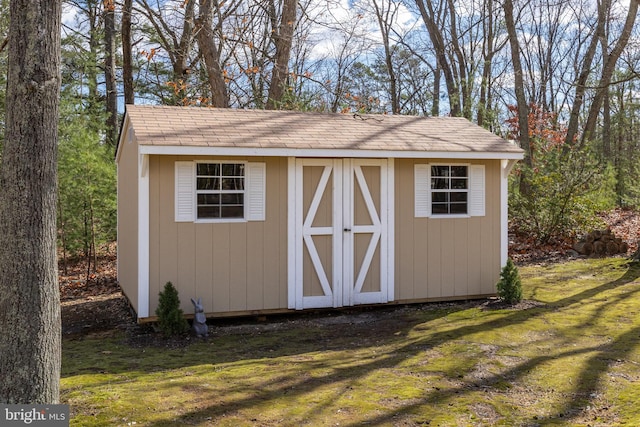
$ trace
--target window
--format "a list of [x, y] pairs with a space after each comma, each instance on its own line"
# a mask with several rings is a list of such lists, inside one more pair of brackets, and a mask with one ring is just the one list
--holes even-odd
[[266, 176], [266, 164], [261, 162], [245, 162], [211, 161], [198, 162], [190, 161], [176, 161], [175, 166], [175, 222], [216, 221], [222, 222], [229, 221], [265, 221]]
[[485, 216], [485, 166], [477, 164], [416, 164], [414, 168], [415, 210], [415, 217], [452, 217]]
[[433, 215], [442, 214], [446, 215], [453, 214], [461, 214], [466, 215], [468, 212], [468, 170], [467, 166], [461, 166], [433, 165], [430, 170], [431, 206], [431, 212]]
[[197, 219], [210, 218], [216, 219], [225, 218], [244, 218], [245, 184], [245, 165], [241, 163], [197, 163], [196, 168]]

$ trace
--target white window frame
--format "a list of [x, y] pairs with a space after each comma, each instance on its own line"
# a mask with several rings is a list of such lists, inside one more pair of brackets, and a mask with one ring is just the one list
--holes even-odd
[[[247, 199], [248, 193], [247, 189], [248, 183], [247, 173], [248, 169], [248, 161], [224, 160], [198, 160], [193, 163], [195, 163], [195, 184], [193, 189], [194, 193], [195, 209], [194, 213], [195, 217], [195, 222], [201, 223], [212, 222], [247, 222]], [[220, 177], [222, 180], [222, 170], [224, 165], [243, 165], [243, 174], [241, 177], [243, 180], [243, 190], [197, 190], [197, 181], [199, 176], [197, 172], [198, 166], [201, 164], [220, 164]], [[217, 194], [221, 196], [224, 194], [242, 194], [243, 203], [242, 204], [242, 217], [220, 217], [216, 218], [210, 217], [204, 217], [200, 218], [198, 215], [198, 196], [203, 194]], [[233, 178], [240, 178], [238, 176]]]
[[[266, 207], [265, 201], [266, 193], [266, 163], [260, 162], [252, 162], [244, 160], [218, 159], [202, 159], [190, 161], [175, 161], [175, 222], [209, 223], [233, 223], [253, 221], [265, 221]], [[244, 164], [243, 216], [232, 218], [197, 218], [197, 194], [214, 194], [209, 191], [204, 192], [197, 190], [197, 164]], [[225, 194], [216, 191], [215, 194]], [[240, 191], [233, 191], [233, 193], [240, 193]]]
[[[469, 218], [475, 216], [485, 216], [485, 164], [460, 163], [452, 162], [453, 163], [440, 162], [434, 163], [414, 164], [414, 217], [445, 218]], [[431, 166], [467, 166], [467, 189], [465, 190], [467, 194], [467, 214], [433, 214], [432, 209]]]

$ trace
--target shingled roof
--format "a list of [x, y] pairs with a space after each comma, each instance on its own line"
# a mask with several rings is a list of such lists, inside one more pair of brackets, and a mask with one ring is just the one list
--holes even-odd
[[204, 153], [207, 148], [226, 148], [263, 155], [270, 155], [265, 151], [284, 154], [293, 150], [315, 151], [340, 150], [351, 152], [363, 151], [380, 156], [390, 151], [397, 154], [408, 153], [415, 155], [436, 154], [441, 157], [446, 153], [468, 153], [469, 157], [521, 159], [523, 151], [515, 145], [463, 118], [388, 115], [328, 114], [284, 111], [250, 110], [135, 105], [127, 105], [126, 110], [127, 121], [143, 153], [154, 153], [179, 154], [179, 147], [191, 147], [190, 153]]

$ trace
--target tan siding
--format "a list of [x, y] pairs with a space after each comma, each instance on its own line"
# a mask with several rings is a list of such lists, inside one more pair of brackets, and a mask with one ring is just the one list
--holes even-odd
[[413, 185], [413, 166], [406, 162], [397, 161], [395, 167], [395, 196], [396, 202], [395, 217], [396, 221], [395, 230], [395, 258], [396, 262], [395, 269], [396, 278], [395, 285], [395, 300], [404, 300], [416, 298], [414, 290], [414, 276], [416, 272], [414, 269], [414, 261], [419, 261], [421, 255], [426, 256], [426, 254], [416, 254], [413, 244], [420, 239], [420, 236], [414, 236], [414, 226], [416, 223], [413, 216], [413, 189], [409, 190], [412, 195], [407, 195], [407, 185]]
[[212, 254], [212, 260], [214, 275], [212, 283], [213, 291], [213, 307], [212, 312], [225, 312], [230, 311], [230, 290], [231, 274], [229, 258], [230, 254], [229, 241], [230, 243], [230, 224], [222, 224], [215, 224], [212, 230], [215, 228], [215, 236], [212, 241], [213, 245]]
[[[272, 309], [282, 309], [287, 307], [287, 260], [286, 256], [287, 232], [287, 164], [286, 159], [273, 158], [189, 158], [174, 156], [152, 156], [150, 162], [151, 183], [150, 200], [151, 247], [150, 254], [150, 315], [154, 314], [160, 288], [169, 280], [179, 289], [183, 310], [187, 313], [193, 313], [193, 307], [189, 298], [201, 297], [207, 312], [211, 314], [238, 311]], [[174, 219], [174, 162], [180, 160], [240, 160], [267, 162], [267, 193], [266, 197], [267, 215], [265, 222], [209, 223], [176, 223]]]
[[[248, 306], [247, 299], [248, 299], [247, 266], [248, 251], [247, 238], [247, 223], [240, 224], [236, 223], [231, 223], [229, 227], [230, 231], [229, 248], [229, 266], [231, 275], [230, 282], [230, 311], [240, 311], [247, 310]], [[261, 283], [251, 285], [251, 293], [254, 286], [261, 286]]]
[[[463, 249], [466, 249], [469, 268], [467, 277], [468, 283], [467, 292], [471, 295], [479, 295], [484, 293], [481, 286], [482, 282], [482, 252], [480, 245], [482, 241], [481, 237], [482, 223], [482, 218], [474, 217], [469, 219], [468, 234], [468, 240], [469, 244]], [[490, 253], [492, 251], [486, 251]]]
[[[427, 234], [433, 225], [440, 226], [440, 231], [441, 237], [439, 246], [437, 243], [433, 250], [440, 250], [441, 288], [441, 296], [451, 296], [455, 295], [455, 270], [466, 269], [466, 266], [456, 262], [455, 257], [455, 247], [457, 243], [455, 239], [455, 234], [456, 224], [467, 220], [453, 219], [441, 219], [424, 219], [427, 223]], [[425, 260], [429, 266], [431, 266], [430, 259]], [[461, 243], [466, 245], [466, 242]]]
[[491, 218], [490, 224], [481, 228], [481, 245], [493, 248], [497, 248], [496, 250], [480, 251], [481, 255], [481, 264], [482, 268], [481, 277], [481, 294], [491, 294], [496, 292], [495, 285], [499, 279], [500, 263], [500, 254], [499, 250], [500, 240], [500, 177], [501, 172], [500, 161], [497, 160], [490, 163], [491, 167], [487, 166], [485, 172], [485, 179], [487, 187], [493, 190], [486, 192], [486, 210], [487, 218]]
[[[191, 298], [200, 298], [204, 307], [212, 308], [214, 303], [213, 286], [211, 286], [214, 279], [214, 272], [212, 260], [211, 260], [214, 242], [214, 237], [212, 229], [208, 228], [196, 233], [195, 254], [195, 265], [198, 266], [195, 270], [195, 281], [194, 288], [196, 293]], [[202, 284], [206, 286], [195, 288], [195, 284]]]
[[274, 201], [278, 199], [279, 203], [266, 203], [266, 216], [269, 220], [268, 226], [261, 224], [264, 235], [262, 251], [269, 253], [272, 259], [267, 261], [263, 256], [263, 273], [264, 289], [262, 293], [263, 305], [265, 309], [274, 309], [286, 307], [288, 302], [287, 293], [287, 271], [281, 267], [287, 265], [287, 249], [286, 238], [288, 230], [286, 213], [285, 209], [288, 195], [287, 190], [287, 170], [288, 164], [286, 158], [273, 159], [273, 167], [267, 169], [267, 176], [266, 180], [267, 192]]
[[[414, 197], [414, 165], [418, 163], [429, 163], [429, 159], [421, 160], [408, 160], [396, 160], [396, 193], [395, 197], [396, 207], [395, 241], [396, 259], [396, 299], [401, 300], [432, 299], [471, 295], [493, 294], [500, 269], [500, 163], [494, 160], [471, 162], [485, 165], [486, 195], [486, 213], [485, 217], [459, 218], [417, 218], [413, 217]], [[438, 160], [433, 163], [448, 163], [448, 160]], [[461, 163], [458, 159], [450, 163]]]
[[441, 244], [442, 234], [441, 222], [433, 222], [429, 224], [428, 231], [425, 223], [428, 223], [428, 219], [422, 218], [418, 218], [421, 225], [417, 227], [423, 234], [427, 235], [420, 238], [425, 241], [428, 247], [425, 253], [426, 257], [419, 260], [419, 264], [427, 271], [426, 277], [427, 281], [426, 285], [427, 289], [425, 294], [424, 285], [419, 287], [419, 291], [414, 298], [438, 298], [443, 296], [443, 269]]
[[[174, 215], [173, 202], [168, 208], [164, 208], [166, 198], [174, 198], [174, 189], [173, 174], [169, 175], [163, 172], [164, 166], [160, 157], [151, 156], [150, 161], [150, 181], [154, 189], [150, 191], [149, 199], [150, 207], [150, 252], [149, 287], [150, 315], [154, 315], [157, 305], [158, 295], [168, 281], [178, 287], [178, 224], [174, 222]], [[181, 295], [182, 303], [185, 308], [185, 295]]]
[[247, 239], [252, 241], [247, 241], [247, 246], [246, 250], [247, 258], [247, 275], [246, 280], [248, 284], [255, 283], [259, 283], [263, 286], [252, 286], [250, 292], [247, 292], [247, 309], [254, 310], [265, 308], [264, 299], [264, 287], [266, 283], [264, 281], [264, 258], [260, 255], [265, 251], [264, 238], [265, 240], [264, 225], [262, 222], [251, 222], [247, 224]]
[[138, 232], [138, 177], [137, 152], [138, 148], [137, 141], [131, 136], [133, 140], [129, 142], [129, 131], [126, 127], [122, 135], [117, 173], [118, 181], [117, 186], [118, 216], [117, 220], [118, 246], [118, 279], [121, 287], [133, 306], [137, 310], [138, 298], [137, 284], [138, 280], [138, 246], [137, 242]]
[[[468, 275], [472, 273], [472, 269], [473, 265], [469, 261], [467, 248], [470, 244], [469, 227], [470, 218], [462, 221], [451, 220], [453, 227], [453, 233], [454, 237], [452, 241], [454, 245], [454, 251], [452, 271], [454, 272], [454, 278], [455, 288], [454, 295], [459, 296], [469, 295], [468, 288]], [[466, 268], [456, 268], [459, 266], [466, 266]]]

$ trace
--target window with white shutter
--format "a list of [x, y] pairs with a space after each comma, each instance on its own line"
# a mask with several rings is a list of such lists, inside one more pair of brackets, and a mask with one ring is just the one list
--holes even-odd
[[415, 217], [454, 217], [485, 216], [485, 165], [455, 164], [416, 164], [414, 168], [415, 206]]
[[229, 221], [261, 221], [265, 220], [266, 163], [220, 161], [199, 161], [197, 162], [176, 162], [175, 170], [176, 194], [176, 214], [175, 218], [177, 222], [200, 221], [224, 222]]

